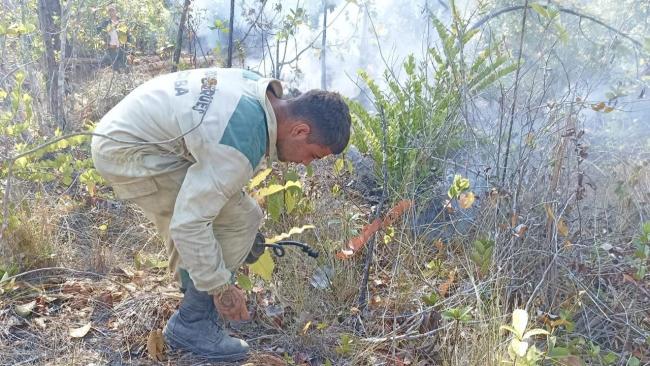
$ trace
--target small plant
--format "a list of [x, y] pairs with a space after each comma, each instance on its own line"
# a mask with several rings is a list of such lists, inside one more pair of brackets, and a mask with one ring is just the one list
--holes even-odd
[[[283, 173], [285, 184], [279, 183], [278, 178], [272, 176], [264, 187], [260, 187], [265, 180], [271, 175], [272, 169], [269, 168], [261, 172], [251, 179], [247, 188], [251, 192], [253, 197], [259, 202], [265, 201], [267, 211], [271, 220], [276, 222], [280, 221], [282, 215], [295, 215], [300, 212], [307, 212], [310, 208], [310, 202], [308, 197], [304, 197], [302, 189], [302, 184], [298, 174], [292, 171]], [[267, 282], [271, 281], [273, 272], [275, 267], [275, 262], [268, 249], [258, 259], [257, 261], [249, 266], [250, 272], [259, 276]], [[314, 225], [305, 225], [301, 227], [293, 227], [288, 231], [271, 238], [266, 239], [266, 243], [273, 243], [287, 238], [295, 234], [299, 234], [308, 229], [314, 229]], [[240, 275], [238, 281], [246, 287], [252, 288], [251, 279], [244, 275]]]
[[441, 41], [440, 47], [428, 49], [425, 61], [418, 62], [415, 56], [409, 54], [402, 65], [405, 77], [400, 79], [390, 69], [382, 75], [387, 88], [382, 90], [377, 82], [365, 71], [360, 71], [359, 76], [368, 87], [374, 101], [376, 113], [369, 112], [358, 102], [349, 102], [353, 125], [353, 133], [351, 141], [363, 153], [369, 153], [377, 163], [382, 161], [384, 150], [383, 143], [385, 134], [389, 187], [400, 189], [403, 185], [428, 177], [437, 164], [430, 156], [443, 156], [448, 149], [461, 146], [465, 126], [458, 121], [462, 100], [467, 94], [474, 95], [516, 69], [517, 65], [508, 63], [508, 58], [493, 48], [484, 48], [474, 62], [468, 62], [463, 56], [469, 43], [479, 32], [475, 29], [458, 33], [459, 29], [466, 30], [468, 24], [455, 15], [449, 29], [432, 14], [431, 19]]
[[470, 255], [470, 259], [476, 264], [481, 275], [486, 275], [489, 270], [490, 266], [492, 262], [492, 256], [494, 248], [494, 241], [485, 239], [474, 240], [474, 244]]
[[470, 182], [468, 178], [464, 178], [460, 175], [456, 174], [452, 183], [448, 191], [448, 196], [452, 199], [456, 199], [460, 198], [460, 195], [470, 189]]
[[647, 272], [647, 262], [650, 257], [650, 222], [647, 222], [642, 225], [642, 230], [641, 234], [635, 241], [635, 245], [636, 249], [632, 263], [635, 270], [634, 276], [636, 280], [641, 281], [645, 276]]
[[536, 335], [550, 335], [548, 331], [539, 328], [527, 330], [528, 322], [528, 314], [525, 310], [519, 309], [515, 309], [512, 315], [512, 325], [502, 325], [500, 329], [505, 329], [513, 335], [508, 347], [508, 355], [512, 365], [520, 365], [524, 366], [531, 365], [537, 365], [541, 358], [542, 352], [539, 351], [535, 345], [530, 345], [531, 338]]
[[453, 346], [452, 355], [456, 353], [457, 346], [459, 342], [460, 336], [460, 325], [468, 323], [472, 318], [471, 312], [472, 308], [470, 307], [464, 307], [462, 308], [452, 308], [447, 310], [442, 313], [442, 317], [445, 319], [454, 321], [455, 323], [453, 333]]

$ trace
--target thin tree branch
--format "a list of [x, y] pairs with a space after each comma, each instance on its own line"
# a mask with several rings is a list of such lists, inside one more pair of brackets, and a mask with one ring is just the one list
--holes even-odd
[[[373, 215], [372, 221], [371, 222], [379, 218], [384, 205], [388, 198], [388, 183], [387, 152], [387, 123], [383, 108], [381, 104], [378, 107], [379, 114], [382, 124], [382, 164], [383, 182], [382, 195]], [[375, 233], [369, 241], [367, 248], [366, 257], [362, 282], [360, 288], [360, 293], [358, 303], [362, 315], [367, 306], [369, 274], [372, 263], [377, 233]]]
[[[561, 12], [587, 19], [604, 27], [609, 30], [618, 34], [633, 43], [637, 48], [643, 48], [643, 45], [638, 41], [626, 34], [618, 30], [598, 19], [592, 16], [570, 9], [559, 6], [554, 7]], [[527, 2], [526, 5], [513, 6], [500, 9], [489, 14], [475, 23], [470, 28], [470, 30], [482, 27], [488, 21], [503, 14], [526, 8], [532, 8]], [[550, 5], [536, 4], [545, 8], [549, 7]]]
[[[523, 43], [525, 32], [525, 27], [527, 14], [527, 10], [524, 10], [523, 15], [521, 28], [521, 32], [517, 65], [514, 88], [513, 91], [513, 101], [511, 109], [511, 116], [508, 135], [506, 145], [506, 149], [504, 159], [503, 172], [501, 182], [502, 187], [505, 181], [507, 169], [510, 147], [515, 112], [517, 99], [517, 95], [519, 80], [519, 76], [521, 68], [521, 61], [523, 49]], [[526, 0], [524, 6], [520, 9], [528, 9], [528, 0]]]
[[177, 38], [176, 47], [173, 56], [172, 63], [171, 72], [176, 72], [178, 68], [178, 65], [182, 48], [183, 34], [191, 0], [185, 0], [183, 9], [177, 34]]

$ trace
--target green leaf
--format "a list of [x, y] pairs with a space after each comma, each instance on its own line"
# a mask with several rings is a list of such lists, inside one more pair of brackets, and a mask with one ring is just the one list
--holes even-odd
[[284, 196], [285, 204], [286, 213], [291, 214], [295, 208], [299, 199], [299, 196], [300, 192], [293, 192], [288, 190], [286, 191], [285, 192], [285, 198]]
[[264, 181], [267, 177], [272, 171], [272, 170], [273, 169], [269, 168], [264, 170], [259, 173], [249, 182], [248, 187], [251, 190], [255, 188]]
[[473, 36], [477, 34], [480, 30], [479, 28], [475, 28], [465, 33], [462, 40], [463, 45], [470, 41]]
[[550, 358], [564, 358], [572, 355], [569, 349], [564, 347], [554, 347], [548, 352], [547, 356]]
[[267, 211], [273, 221], [277, 221], [280, 219], [284, 206], [284, 194], [280, 193], [275, 193], [277, 194], [272, 195], [267, 198]]
[[24, 82], [25, 78], [26, 77], [24, 72], [23, 71], [19, 71], [15, 73], [15, 75], [16, 85], [19, 86]]
[[639, 359], [633, 356], [629, 358], [627, 364], [625, 365], [630, 366], [640, 366], [641, 362]]
[[57, 149], [61, 149], [61, 150], [66, 148], [69, 147], [69, 142], [65, 140], [62, 140], [56, 143], [56, 145]]
[[558, 36], [561, 42], [565, 44], [568, 43], [569, 38], [569, 34], [566, 29], [563, 25], [559, 23], [555, 23], [554, 26], [558, 34]]
[[518, 334], [517, 333], [517, 332], [512, 326], [508, 325], [503, 325], [499, 327], [501, 328], [500, 329], [508, 330], [510, 332], [514, 335]]
[[28, 162], [28, 158], [26, 157], [19, 157], [15, 162], [16, 165], [21, 168], [25, 168], [27, 166]]
[[525, 357], [529, 346], [527, 342], [521, 341], [515, 338], [513, 338], [510, 343], [510, 347], [513, 351], [518, 357]]
[[353, 340], [351, 336], [347, 334], [343, 334], [341, 337], [340, 344], [336, 349], [336, 353], [340, 355], [346, 355], [351, 353], [352, 349]]
[[272, 275], [275, 265], [274, 261], [269, 251], [266, 249], [263, 255], [259, 257], [258, 261], [253, 264], [249, 265], [249, 268], [251, 272], [259, 276], [266, 281], [270, 282], [272, 278]]
[[531, 6], [533, 10], [542, 16], [546, 18], [550, 18], [548, 13], [544, 7], [539, 4], [535, 3], [532, 3]]
[[605, 364], [607, 365], [611, 365], [615, 364], [618, 360], [618, 356], [614, 353], [612, 352], [610, 352], [604, 356], [603, 357], [602, 359]]
[[529, 331], [524, 334], [523, 339], [525, 339], [538, 335], [542, 334], [545, 335], [549, 335], [551, 334], [547, 331], [543, 329], [534, 329]]
[[340, 175], [343, 170], [345, 166], [345, 162], [344, 159], [340, 158], [339, 158], [335, 161], [334, 166], [334, 170], [335, 174]]
[[252, 291], [253, 287], [252, 283], [249, 277], [243, 274], [239, 274], [237, 278], [237, 284], [243, 289], [247, 291]]
[[514, 309], [512, 316], [512, 325], [516, 332], [515, 334], [518, 338], [522, 339], [528, 323], [528, 315], [526, 311], [522, 309]]
[[424, 303], [428, 306], [435, 306], [438, 301], [438, 297], [437, 293], [433, 292], [427, 296], [422, 296], [422, 299]]
[[265, 197], [276, 193], [289, 188], [292, 187], [302, 188], [302, 185], [300, 181], [290, 181], [283, 185], [277, 184], [273, 184], [265, 188], [260, 189], [255, 196], [260, 197]]

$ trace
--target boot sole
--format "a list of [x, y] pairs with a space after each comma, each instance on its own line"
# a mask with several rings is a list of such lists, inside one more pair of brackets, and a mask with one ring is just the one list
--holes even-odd
[[178, 350], [190, 353], [198, 357], [203, 358], [208, 360], [219, 361], [239, 361], [244, 360], [248, 358], [248, 352], [244, 353], [235, 354], [227, 355], [210, 355], [200, 354], [191, 351], [191, 345], [181, 341], [174, 340], [164, 335], [164, 339], [167, 345], [173, 350]]

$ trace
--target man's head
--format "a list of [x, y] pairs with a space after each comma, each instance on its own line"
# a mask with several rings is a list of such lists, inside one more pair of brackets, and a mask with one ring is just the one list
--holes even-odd
[[312, 90], [293, 99], [287, 100], [285, 106], [285, 113], [278, 120], [277, 148], [279, 161], [302, 163], [308, 165], [313, 159], [319, 159], [331, 154], [337, 154], [343, 151], [349, 142], [351, 119], [348, 107], [339, 94], [320, 90]]
[[107, 12], [109, 16], [113, 17], [117, 16], [117, 10], [114, 4], [109, 4], [106, 8]]

